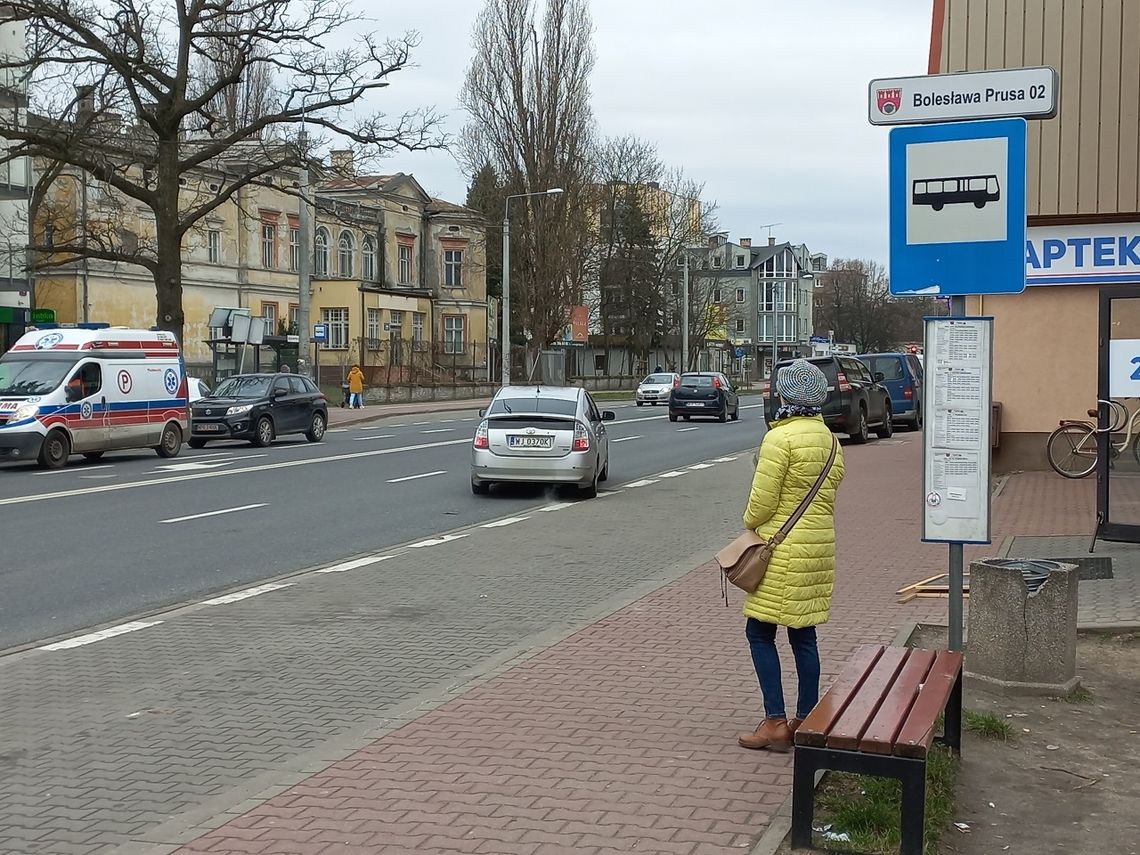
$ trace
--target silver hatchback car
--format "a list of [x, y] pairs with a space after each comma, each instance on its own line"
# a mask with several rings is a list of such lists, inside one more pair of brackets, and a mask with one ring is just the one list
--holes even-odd
[[601, 411], [587, 391], [579, 388], [539, 386], [509, 386], [499, 390], [482, 416], [472, 444], [471, 485], [473, 494], [486, 494], [493, 483], [522, 482], [576, 486], [585, 498], [596, 497], [599, 483], [607, 479], [609, 466], [609, 441], [604, 423], [617, 418], [612, 411]]
[[636, 391], [635, 400], [638, 407], [648, 404], [655, 406], [660, 402], [667, 404], [671, 393], [680, 375], [670, 372], [658, 372], [647, 376], [641, 382]]

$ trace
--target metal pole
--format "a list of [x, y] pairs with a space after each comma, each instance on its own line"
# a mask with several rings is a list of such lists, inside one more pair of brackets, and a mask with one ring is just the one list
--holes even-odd
[[770, 374], [770, 378], [774, 381], [778, 356], [778, 336], [777, 332], [778, 318], [775, 284], [770, 282], [771, 289], [769, 295], [771, 299], [772, 307], [772, 361]]
[[510, 385], [511, 359], [510, 326], [510, 228], [508, 212], [510, 200], [508, 196], [504, 204], [504, 218], [502, 226], [502, 298], [501, 309], [502, 313], [501, 324], [501, 383], [504, 387]]
[[81, 170], [81, 220], [83, 253], [82, 266], [82, 318], [84, 323], [88, 323], [90, 319], [89, 314], [89, 259], [87, 254], [88, 240], [88, 187], [85, 170]]
[[[948, 644], [950, 651], [963, 651], [963, 620], [964, 548], [962, 543], [950, 543], [949, 548], [949, 585]], [[955, 296], [951, 298], [950, 309], [950, 317], [964, 317], [966, 313], [965, 296]]]
[[[309, 198], [310, 184], [310, 173], [306, 148], [306, 136], [303, 126], [299, 136], [298, 143], [305, 161], [301, 171], [299, 185], [300, 195], [298, 215], [298, 331], [298, 373], [308, 376], [314, 376], [309, 368], [310, 302], [313, 238], [312, 215]], [[318, 375], [313, 378], [319, 383], [320, 379]]]
[[690, 335], [689, 328], [690, 324], [689, 317], [690, 290], [689, 281], [689, 255], [687, 247], [683, 247], [683, 271], [682, 344], [681, 373], [689, 371], [689, 339]]

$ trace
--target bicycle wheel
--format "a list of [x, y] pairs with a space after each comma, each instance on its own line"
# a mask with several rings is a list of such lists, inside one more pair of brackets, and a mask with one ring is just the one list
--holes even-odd
[[1097, 462], [1096, 431], [1090, 424], [1068, 424], [1061, 426], [1052, 432], [1047, 441], [1047, 454], [1050, 465], [1056, 472], [1066, 478], [1077, 479], [1085, 477], [1094, 471]]

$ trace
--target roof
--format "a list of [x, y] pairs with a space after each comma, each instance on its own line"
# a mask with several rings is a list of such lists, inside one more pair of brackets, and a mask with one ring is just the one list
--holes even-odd
[[531, 397], [542, 397], [566, 400], [577, 400], [581, 391], [580, 387], [565, 387], [536, 385], [514, 385], [501, 388], [496, 397], [524, 398]]
[[333, 178], [323, 183], [320, 188], [325, 191], [387, 189], [387, 185], [398, 176], [392, 175], [362, 175], [358, 176]]
[[482, 216], [480, 212], [474, 209], [433, 197], [425, 207], [426, 212], [434, 214], [437, 213], [452, 213], [479, 216]]
[[751, 261], [750, 268], [754, 269], [759, 267], [782, 251], [791, 248], [791, 244], [787, 242], [780, 244], [752, 248], [751, 253]]
[[170, 332], [108, 327], [93, 329], [70, 327], [31, 329], [21, 337], [12, 348], [13, 351], [63, 351], [92, 350], [97, 346], [101, 349], [121, 349], [125, 351], [166, 352], [177, 354], [177, 341]]

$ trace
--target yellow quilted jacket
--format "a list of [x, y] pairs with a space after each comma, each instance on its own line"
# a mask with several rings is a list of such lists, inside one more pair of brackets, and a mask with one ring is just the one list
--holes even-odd
[[[834, 524], [834, 507], [836, 492], [844, 473], [843, 455], [839, 449], [832, 470], [816, 497], [783, 543], [775, 549], [762, 582], [756, 591], [747, 596], [743, 609], [745, 615], [765, 622], [797, 628], [824, 624], [829, 618], [836, 563], [836, 540]], [[744, 526], [765, 537], [771, 537], [791, 515], [808, 492], [828, 459], [832, 445], [832, 434], [819, 416], [788, 418], [775, 424], [764, 437], [744, 519]]]

